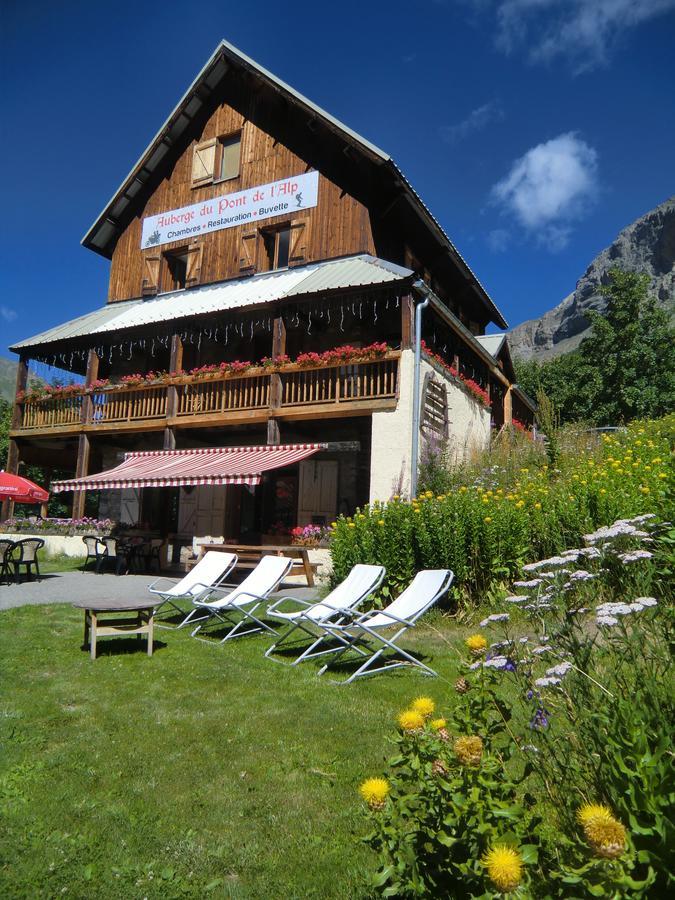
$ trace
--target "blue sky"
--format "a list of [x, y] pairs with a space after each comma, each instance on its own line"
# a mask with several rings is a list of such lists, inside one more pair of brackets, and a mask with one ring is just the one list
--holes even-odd
[[222, 36], [393, 156], [513, 325], [553, 307], [572, 289], [590, 261], [627, 224], [674, 193], [675, 125], [675, 0], [421, 0], [417, 2], [270, 3], [171, 2], [62, 3], [3, 0], [0, 40], [4, 110], [0, 154], [3, 176], [0, 248], [3, 276], [0, 297], [0, 355], [15, 341], [104, 304], [109, 263], [78, 244]]

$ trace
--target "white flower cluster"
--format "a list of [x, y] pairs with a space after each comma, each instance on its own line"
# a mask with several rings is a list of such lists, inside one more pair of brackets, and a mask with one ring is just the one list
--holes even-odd
[[480, 627], [485, 627], [489, 624], [495, 622], [503, 622], [508, 621], [510, 617], [508, 613], [503, 613], [499, 614], [492, 614], [487, 617], [480, 622]]
[[658, 601], [652, 597], [641, 597], [630, 603], [616, 602], [608, 602], [600, 605], [595, 609], [596, 619], [597, 626], [612, 626], [618, 623], [617, 616], [623, 616], [642, 611], [658, 605]]
[[592, 533], [584, 535], [584, 541], [589, 545], [604, 544], [615, 540], [620, 537], [629, 536], [633, 538], [649, 538], [648, 532], [637, 529], [629, 520], [618, 520], [610, 526], [602, 526]]
[[572, 667], [572, 664], [568, 662], [563, 662], [546, 670], [545, 676], [535, 680], [534, 684], [538, 687], [545, 687], [554, 686], [560, 684], [563, 678]]
[[637, 549], [629, 552], [618, 554], [618, 559], [624, 563], [630, 563], [642, 560], [645, 560], [653, 558], [653, 554], [648, 551]]
[[569, 557], [562, 556], [556, 556], [525, 565], [522, 567], [522, 571], [526, 573], [538, 572], [540, 569], [547, 568], [563, 567], [569, 563]]

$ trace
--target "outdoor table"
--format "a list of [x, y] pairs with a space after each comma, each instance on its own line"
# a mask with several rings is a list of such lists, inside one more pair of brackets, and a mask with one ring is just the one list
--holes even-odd
[[[84, 643], [90, 645], [90, 654], [92, 659], [96, 658], [97, 637], [138, 635], [139, 639], [143, 634], [147, 635], [147, 654], [151, 657], [153, 650], [153, 627], [154, 607], [160, 604], [151, 600], [132, 601], [117, 599], [100, 599], [93, 601], [84, 600], [72, 602], [74, 607], [84, 609]], [[136, 613], [136, 617], [130, 617], [130, 613]], [[98, 621], [104, 618], [106, 625]]]
[[236, 553], [239, 558], [235, 568], [254, 568], [261, 558], [266, 555], [287, 556], [298, 560], [298, 567], [302, 567], [308, 586], [314, 587], [314, 570], [317, 565], [310, 562], [308, 548], [300, 545], [251, 545], [229, 544], [201, 544], [200, 553], [196, 560], [192, 561], [192, 565], [196, 564], [203, 553], [212, 550], [224, 552]]

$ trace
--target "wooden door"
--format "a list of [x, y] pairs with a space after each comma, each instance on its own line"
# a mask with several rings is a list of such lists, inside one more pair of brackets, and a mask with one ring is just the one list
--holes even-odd
[[308, 460], [300, 464], [299, 494], [298, 501], [298, 525], [315, 524], [328, 524], [333, 521], [337, 513], [338, 481], [338, 461], [314, 461]]

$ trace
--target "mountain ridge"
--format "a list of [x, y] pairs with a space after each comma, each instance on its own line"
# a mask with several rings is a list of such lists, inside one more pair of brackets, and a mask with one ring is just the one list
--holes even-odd
[[585, 314], [589, 310], [604, 312], [606, 301], [599, 289], [609, 281], [609, 270], [615, 267], [645, 273], [650, 277], [651, 288], [660, 304], [667, 308], [675, 307], [675, 194], [620, 231], [616, 239], [595, 257], [577, 283], [575, 289], [555, 307], [539, 317], [522, 323], [509, 332], [508, 337], [512, 354], [517, 357], [544, 360], [576, 349], [586, 335], [590, 326]]

